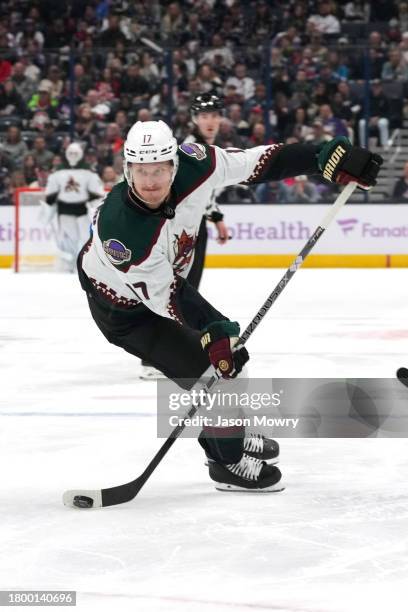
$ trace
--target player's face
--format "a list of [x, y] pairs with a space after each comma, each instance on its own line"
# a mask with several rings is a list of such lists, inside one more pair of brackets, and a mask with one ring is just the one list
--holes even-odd
[[154, 209], [159, 207], [169, 193], [171, 185], [172, 173], [173, 168], [171, 162], [154, 162], [145, 164], [141, 163], [131, 164], [131, 173], [134, 189], [141, 199], [147, 203], [150, 208]]
[[206, 113], [198, 113], [196, 118], [196, 122], [198, 129], [202, 136], [206, 139], [215, 139], [218, 133], [221, 120], [221, 115], [217, 112], [210, 112]]

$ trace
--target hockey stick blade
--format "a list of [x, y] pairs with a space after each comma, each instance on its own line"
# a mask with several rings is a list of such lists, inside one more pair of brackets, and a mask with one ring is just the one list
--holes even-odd
[[402, 367], [398, 369], [396, 375], [398, 379], [404, 386], [408, 387], [408, 368]]
[[88, 489], [69, 490], [64, 493], [63, 498], [64, 505], [72, 508], [87, 509], [91, 509], [116, 505], [128, 502], [135, 498], [138, 493], [162, 459], [164, 455], [171, 446], [175, 442], [176, 438], [169, 438], [166, 442], [159, 450], [153, 459], [142, 474], [134, 480], [128, 483], [105, 489], [88, 490]]
[[106, 489], [102, 489], [90, 490], [86, 489], [80, 490], [70, 490], [65, 492], [63, 496], [63, 501], [64, 505], [72, 508], [85, 509], [92, 509], [125, 503], [131, 501], [137, 494], [147, 479], [143, 473], [140, 477], [131, 482]]
[[137, 494], [140, 489], [144, 484], [145, 480], [141, 478], [134, 481], [107, 489], [85, 490], [69, 490], [64, 493], [63, 498], [64, 505], [68, 507], [82, 509], [92, 509], [110, 506], [128, 502], [132, 500]]

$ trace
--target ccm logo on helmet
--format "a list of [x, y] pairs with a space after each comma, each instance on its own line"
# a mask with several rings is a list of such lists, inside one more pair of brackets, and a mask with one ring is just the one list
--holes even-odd
[[340, 145], [339, 145], [332, 154], [325, 166], [323, 173], [323, 177], [331, 181], [332, 179], [333, 173], [336, 169], [342, 157], [346, 154], [346, 150]]

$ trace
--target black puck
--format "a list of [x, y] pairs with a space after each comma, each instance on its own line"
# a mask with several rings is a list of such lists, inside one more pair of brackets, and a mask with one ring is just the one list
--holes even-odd
[[78, 495], [74, 497], [73, 501], [73, 505], [79, 508], [92, 508], [93, 506], [93, 499], [89, 497], [80, 495]]
[[396, 374], [398, 379], [406, 386], [408, 387], [408, 368], [402, 367], [398, 369]]

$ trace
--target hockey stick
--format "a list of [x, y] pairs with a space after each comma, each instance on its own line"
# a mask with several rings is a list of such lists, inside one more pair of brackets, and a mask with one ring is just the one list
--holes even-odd
[[[142, 474], [133, 481], [107, 489], [87, 490], [72, 490], [64, 492], [63, 501], [65, 505], [79, 508], [104, 507], [128, 502], [136, 496], [184, 429], [184, 419], [172, 432], [150, 462]], [[348, 184], [339, 195], [334, 203], [326, 214], [322, 222], [316, 229], [277, 285], [240, 337], [236, 346], [243, 346], [247, 341], [278, 297], [312, 250], [319, 239], [340, 209], [347, 201], [356, 187], [356, 182]], [[205, 393], [210, 391], [222, 375], [215, 369], [212, 376], [204, 388]], [[199, 408], [200, 404], [193, 404], [184, 418], [192, 418]]]

